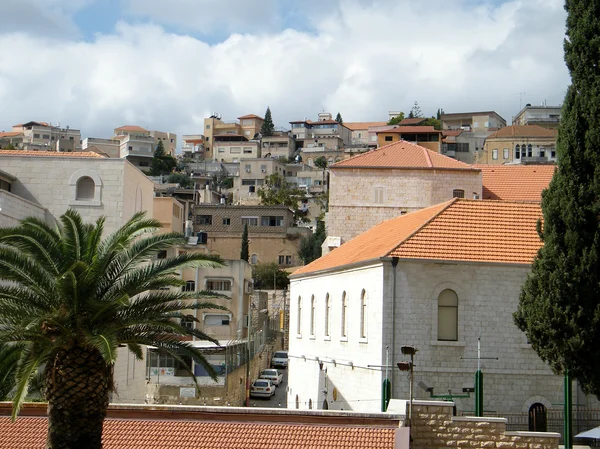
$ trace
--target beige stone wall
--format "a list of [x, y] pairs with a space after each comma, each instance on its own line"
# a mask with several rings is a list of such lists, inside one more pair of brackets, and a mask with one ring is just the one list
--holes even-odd
[[29, 217], [34, 217], [45, 221], [46, 212], [44, 208], [24, 199], [5, 190], [0, 190], [0, 228], [5, 227], [17, 226], [22, 219]]
[[161, 232], [183, 232], [184, 214], [184, 206], [173, 197], [153, 197], [153, 218], [159, 220], [163, 226]]
[[[250, 238], [249, 251], [250, 257], [256, 253], [258, 263], [269, 262], [279, 262], [279, 255], [292, 255], [292, 266], [302, 265], [302, 262], [298, 256], [301, 238], [296, 238], [292, 240], [285, 237], [276, 236], [272, 236], [265, 234], [249, 234]], [[232, 259], [239, 258], [241, 247], [241, 234], [237, 236], [220, 236], [213, 238], [209, 236], [207, 245], [211, 253], [220, 255], [223, 259]], [[309, 232], [311, 230], [305, 229]]]
[[[471, 198], [475, 192], [481, 197], [482, 189], [481, 173], [473, 171], [361, 169], [332, 169], [330, 173], [330, 187], [329, 210], [327, 217], [327, 235], [341, 237], [343, 241], [347, 241], [384, 220], [392, 218], [401, 214], [444, 202], [452, 198], [454, 189], [464, 190], [465, 197]], [[377, 197], [377, 192], [383, 192], [381, 196]]]
[[452, 403], [434, 402], [428, 403], [421, 401], [413, 403], [411, 434], [413, 440], [412, 449], [429, 448], [445, 448], [449, 447], [460, 448], [483, 449], [491, 448], [498, 449], [558, 449], [560, 434], [547, 432], [506, 432], [506, 420], [502, 418], [452, 417]]

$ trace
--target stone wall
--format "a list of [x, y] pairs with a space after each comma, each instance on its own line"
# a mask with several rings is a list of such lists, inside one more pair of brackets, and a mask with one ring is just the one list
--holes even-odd
[[16, 195], [4, 190], [0, 190], [0, 227], [6, 227], [17, 226], [21, 220], [27, 217], [34, 217], [45, 221], [46, 212], [44, 208], [37, 205]]
[[452, 417], [453, 402], [413, 401], [411, 435], [413, 439], [412, 449], [429, 448], [443, 448], [452, 447], [459, 448], [482, 449], [492, 448], [499, 449], [558, 449], [560, 434], [548, 432], [506, 432], [506, 419], [502, 418], [478, 417]]

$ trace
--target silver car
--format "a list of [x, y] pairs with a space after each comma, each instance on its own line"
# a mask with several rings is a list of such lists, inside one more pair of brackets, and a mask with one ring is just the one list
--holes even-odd
[[271, 383], [277, 386], [282, 382], [283, 378], [283, 374], [281, 373], [276, 369], [266, 369], [261, 371], [259, 378], [263, 379], [267, 379], [271, 381]]
[[270, 399], [275, 393], [276, 387], [267, 379], [256, 379], [252, 384], [250, 390], [250, 397], [265, 397]]

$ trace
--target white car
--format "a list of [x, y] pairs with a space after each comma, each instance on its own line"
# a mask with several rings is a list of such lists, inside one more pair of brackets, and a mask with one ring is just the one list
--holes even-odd
[[265, 397], [270, 399], [275, 393], [276, 387], [267, 379], [256, 379], [252, 384], [250, 390], [250, 397]]
[[273, 356], [271, 362], [271, 367], [274, 368], [280, 367], [285, 369], [288, 365], [288, 352], [286, 351], [277, 351]]
[[276, 369], [266, 369], [261, 371], [259, 378], [262, 379], [267, 379], [271, 381], [271, 383], [277, 386], [282, 382], [283, 378], [283, 374], [281, 373]]

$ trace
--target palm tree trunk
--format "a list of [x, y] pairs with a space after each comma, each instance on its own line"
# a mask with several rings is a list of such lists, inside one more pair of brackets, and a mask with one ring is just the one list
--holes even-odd
[[102, 428], [109, 400], [109, 392], [112, 386], [112, 377], [110, 373], [110, 369], [98, 351], [85, 349], [75, 345], [67, 349], [61, 349], [54, 358], [54, 362], [49, 362], [45, 369], [45, 375], [46, 397], [48, 401], [48, 433], [46, 449], [102, 449]]

